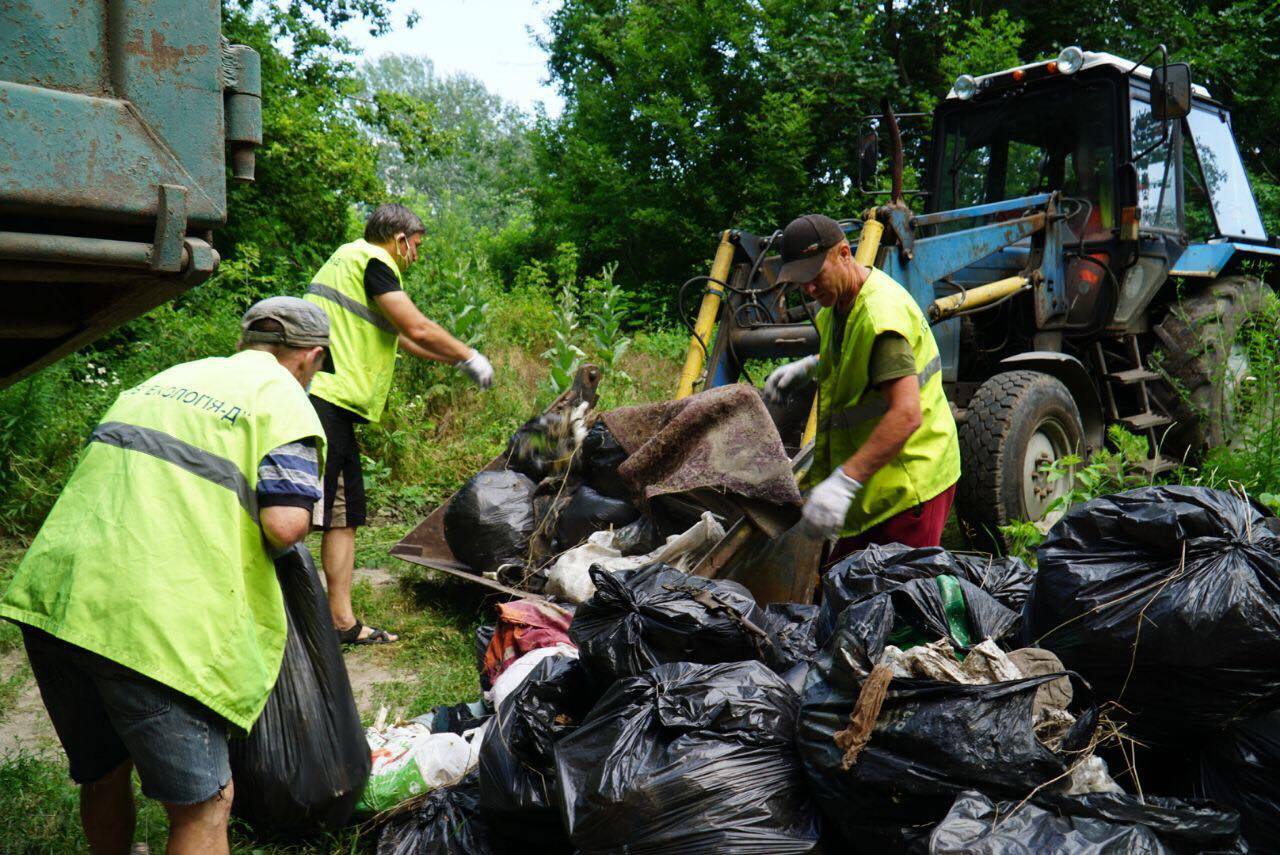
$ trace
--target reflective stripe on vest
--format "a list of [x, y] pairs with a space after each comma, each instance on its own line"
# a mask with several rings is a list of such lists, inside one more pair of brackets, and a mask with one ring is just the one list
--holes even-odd
[[256, 492], [235, 463], [192, 445], [169, 434], [153, 429], [121, 422], [103, 422], [96, 427], [89, 438], [89, 442], [99, 442], [122, 449], [139, 452], [175, 465], [194, 475], [232, 491], [247, 514], [257, 523], [259, 516]]
[[[829, 428], [838, 429], [852, 429], [869, 420], [881, 417], [888, 412], [889, 406], [882, 396], [877, 394], [853, 406], [844, 409], [831, 415], [828, 422]], [[942, 366], [940, 356], [936, 354], [917, 376], [919, 388], [923, 389], [926, 383], [941, 371]]]
[[368, 307], [329, 286], [319, 283], [312, 283], [308, 289], [308, 293], [313, 294], [336, 303], [345, 309], [382, 330], [393, 335], [397, 333], [395, 327], [383, 316], [374, 314]]

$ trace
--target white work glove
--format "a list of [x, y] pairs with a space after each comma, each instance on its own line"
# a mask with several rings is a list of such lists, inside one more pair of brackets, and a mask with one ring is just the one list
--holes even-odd
[[812, 355], [795, 362], [784, 365], [774, 370], [767, 379], [764, 388], [764, 398], [771, 403], [778, 403], [788, 390], [801, 386], [811, 378], [817, 367], [819, 360], [818, 355]]
[[863, 484], [844, 473], [841, 466], [811, 491], [803, 508], [802, 517], [822, 538], [828, 538], [838, 533], [844, 522], [852, 501], [863, 488]]
[[473, 354], [467, 359], [454, 364], [482, 389], [488, 389], [492, 385], [494, 374], [493, 366], [487, 358], [477, 350], [473, 350]]

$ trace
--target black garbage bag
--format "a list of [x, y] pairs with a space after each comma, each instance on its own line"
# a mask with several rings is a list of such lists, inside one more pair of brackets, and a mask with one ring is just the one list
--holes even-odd
[[910, 580], [948, 575], [960, 578], [980, 588], [1009, 609], [1020, 613], [1034, 581], [1034, 571], [1021, 559], [1010, 557], [999, 558], [953, 553], [940, 547], [913, 548], [900, 544], [870, 546], [843, 559], [824, 573], [822, 578], [823, 596], [817, 632], [819, 644], [824, 644], [834, 632], [838, 617], [847, 607], [875, 594], [891, 590]]
[[514, 841], [527, 843], [529, 834], [537, 834], [540, 850], [570, 849], [560, 818], [560, 795], [556, 779], [553, 750], [556, 742], [575, 730], [590, 711], [598, 695], [591, 690], [585, 669], [577, 659], [555, 655], [540, 662], [514, 691], [505, 698], [484, 737], [479, 758], [481, 815], [493, 833]]
[[614, 533], [613, 546], [621, 552], [623, 556], [645, 555], [653, 551], [663, 544], [663, 540], [653, 522], [647, 517], [642, 515], [633, 522], [619, 528]]
[[1258, 507], [1235, 495], [1211, 489], [1173, 486], [1144, 488], [1094, 500], [1071, 511], [1051, 530], [1039, 551], [1039, 569], [1027, 610], [1028, 638], [1052, 651], [1093, 685], [1101, 700], [1115, 700], [1134, 713], [1129, 731], [1143, 742], [1180, 746], [1186, 739], [1254, 716], [1280, 703], [1280, 538], [1269, 528], [1267, 515]]
[[482, 820], [479, 807], [480, 789], [477, 772], [472, 772], [456, 784], [430, 791], [421, 803], [411, 810], [393, 817], [384, 826], [378, 840], [377, 855], [497, 855], [505, 850], [495, 845], [489, 830]]
[[529, 539], [535, 527], [533, 505], [534, 483], [521, 473], [507, 470], [481, 471], [467, 481], [451, 500], [444, 513], [444, 532], [449, 548], [457, 558], [478, 573], [495, 571], [501, 564], [523, 561], [527, 552]]
[[1243, 723], [1236, 725], [1213, 737], [1201, 753], [1196, 794], [1240, 811], [1244, 836], [1254, 852], [1280, 852], [1280, 709]]
[[556, 524], [556, 548], [562, 551], [584, 542], [593, 532], [611, 528], [621, 528], [635, 521], [640, 515], [639, 510], [625, 499], [612, 498], [598, 492], [588, 485], [584, 484], [578, 488], [565, 508], [559, 512]]
[[797, 693], [802, 692], [813, 657], [817, 654], [816, 630], [819, 607], [812, 604], [784, 603], [773, 603], [764, 607], [765, 627], [776, 649], [777, 662], [794, 664], [778, 672]]
[[235, 786], [232, 812], [263, 833], [295, 837], [335, 830], [348, 820], [369, 777], [372, 763], [327, 602], [309, 551], [298, 544], [274, 562], [284, 599], [288, 633], [279, 676], [264, 709], [246, 738], [229, 741], [230, 762]]
[[995, 802], [977, 791], [960, 793], [944, 820], [930, 834], [928, 851], [933, 855], [1023, 855], [1027, 853], [1059, 853], [1065, 855], [1086, 852], [1098, 855], [1129, 855], [1136, 852], [1155, 853], [1245, 852], [1239, 837], [1239, 816], [1210, 805], [1148, 795], [1144, 802], [1133, 796], [1112, 793], [1053, 797], [1042, 803]]
[[[918, 579], [849, 607], [842, 615], [837, 633], [815, 660], [804, 691], [797, 742], [815, 799], [831, 823], [858, 852], [903, 851], [946, 814], [958, 792], [976, 788], [999, 797], [1018, 799], [1067, 771], [1073, 759], [1069, 752], [1083, 748], [1096, 726], [1096, 713], [1083, 682], [1074, 687], [1076, 722], [1063, 736], [1059, 750], [1050, 750], [1037, 739], [1033, 724], [1033, 702], [1038, 688], [1060, 674], [984, 685], [966, 685], [914, 679], [894, 679], [890, 684], [870, 739], [848, 771], [842, 770], [843, 750], [835, 744], [834, 734], [846, 728], [864, 682], [891, 638], [908, 627], [930, 641], [950, 636], [947, 623], [936, 615], [942, 600], [933, 579]], [[1012, 625], [1013, 614], [972, 585], [967, 586], [971, 640], [997, 638]]]
[[794, 692], [759, 662], [713, 665], [667, 664], [616, 682], [577, 730], [555, 745], [556, 770], [564, 799], [564, 816], [572, 842], [582, 853], [691, 853], [803, 853], [811, 851], [818, 837], [817, 820], [809, 801], [793, 743], [797, 700]]
[[597, 421], [589, 430], [583, 442], [582, 448], [585, 482], [601, 494], [618, 499], [630, 500], [634, 493], [617, 472], [619, 466], [629, 456], [617, 441], [603, 421]]
[[660, 663], [687, 662], [706, 664], [752, 660], [763, 660], [780, 673], [795, 664], [768, 634], [766, 616], [746, 589], [734, 582], [691, 576], [661, 563], [612, 573], [596, 566], [589, 571], [597, 592], [578, 607], [568, 631], [589, 671], [605, 684], [621, 677], [635, 676]]

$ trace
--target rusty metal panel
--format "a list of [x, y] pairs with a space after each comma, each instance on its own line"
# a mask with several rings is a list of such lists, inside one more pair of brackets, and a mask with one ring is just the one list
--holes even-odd
[[0, 80], [96, 95], [110, 94], [108, 52], [106, 42], [108, 4], [99, 0], [10, 0], [0, 3]]
[[0, 389], [202, 281], [215, 270], [218, 259], [207, 241], [208, 231], [225, 223], [228, 146], [237, 180], [253, 180], [254, 148], [262, 142], [259, 57], [247, 47], [222, 43], [220, 0], [0, 0], [0, 280], [9, 296], [0, 333]]

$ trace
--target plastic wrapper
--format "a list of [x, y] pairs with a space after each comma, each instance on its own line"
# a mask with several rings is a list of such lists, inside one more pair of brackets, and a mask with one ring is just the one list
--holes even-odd
[[565, 549], [583, 542], [594, 532], [606, 529], [623, 527], [633, 522], [640, 516], [640, 512], [627, 500], [614, 498], [601, 494], [585, 483], [577, 489], [567, 505], [559, 514], [556, 521], [555, 536], [557, 549]]
[[815, 846], [819, 831], [793, 745], [797, 699], [794, 692], [759, 662], [714, 665], [668, 664], [616, 682], [577, 729], [555, 746], [556, 769], [564, 801], [564, 817], [573, 844], [583, 853], [665, 853], [669, 854], [808, 853]]
[[1240, 811], [1244, 836], [1254, 852], [1280, 852], [1280, 709], [1215, 734], [1201, 753], [1196, 794]]
[[372, 759], [372, 771], [355, 810], [363, 814], [374, 814], [391, 808], [425, 791], [454, 783], [476, 765], [482, 730], [474, 730], [464, 735], [447, 732], [433, 732], [419, 721], [406, 724], [371, 728], [365, 733]]
[[298, 545], [276, 560], [276, 571], [283, 593], [288, 633], [279, 676], [263, 711], [247, 737], [229, 742], [231, 768], [235, 784], [234, 813], [262, 832], [297, 837], [337, 829], [350, 818], [371, 771], [370, 756], [326, 598], [311, 557], [305, 546]]
[[444, 530], [447, 543], [454, 556], [478, 573], [496, 571], [502, 564], [523, 562], [535, 524], [533, 505], [534, 482], [518, 472], [503, 470], [478, 472], [454, 495], [444, 513]]
[[767, 618], [744, 587], [732, 582], [691, 576], [662, 564], [655, 565], [613, 573], [596, 566], [590, 571], [597, 593], [579, 606], [568, 631], [590, 673], [606, 681], [636, 675], [656, 665], [669, 662], [715, 663], [762, 660], [781, 672], [794, 664], [766, 632]]
[[1226, 492], [1192, 487], [1152, 487], [1096, 499], [1067, 513], [1049, 533], [1039, 552], [1039, 569], [1027, 612], [1029, 640], [1051, 650], [1092, 684], [1101, 700], [1116, 700], [1131, 712], [1130, 733], [1145, 742], [1180, 747], [1186, 740], [1259, 714], [1280, 703], [1280, 539], [1267, 524], [1274, 520], [1252, 503]]
[[603, 495], [619, 499], [629, 500], [633, 493], [618, 473], [618, 467], [628, 456], [603, 421], [598, 421], [588, 431], [582, 445], [583, 465], [586, 483]]
[[1157, 853], [1244, 852], [1239, 837], [1239, 818], [1233, 813], [1202, 804], [1150, 796], [1143, 802], [1132, 796], [1114, 795], [1053, 799], [1051, 808], [1011, 801], [997, 803], [981, 793], [971, 791], [960, 794], [945, 818], [930, 834], [928, 850], [931, 855], [1024, 855], [1030, 853], [1125, 855], [1132, 853]]
[[[1050, 751], [1037, 737], [1033, 712], [1038, 690], [1062, 676], [1052, 675], [981, 685], [964, 685], [917, 679], [892, 679], [868, 741], [849, 770], [842, 769], [844, 750], [836, 746], [833, 735], [846, 728], [866, 678], [883, 656], [890, 639], [905, 629], [934, 640], [945, 638], [962, 647], [950, 632], [951, 623], [939, 615], [943, 605], [935, 579], [917, 579], [846, 609], [836, 634], [814, 661], [804, 693], [797, 742], [815, 798], [834, 828], [859, 852], [902, 851], [946, 814], [958, 792], [975, 788], [999, 797], [1017, 799], [1066, 772], [1076, 751], [1086, 745], [1096, 725], [1096, 711], [1083, 684], [1075, 692], [1075, 719], [1061, 736], [1059, 749]], [[970, 640], [999, 638], [1013, 625], [1014, 615], [975, 587], [964, 582]]]
[[585, 668], [574, 658], [555, 657], [541, 661], [503, 702], [489, 728], [480, 753], [481, 815], [493, 832], [509, 840], [524, 842], [529, 834], [537, 834], [541, 851], [569, 848], [560, 818], [560, 796], [555, 774], [553, 749], [556, 742], [576, 729], [589, 712], [596, 697], [589, 687]]
[[495, 845], [489, 830], [480, 817], [478, 773], [472, 773], [456, 784], [431, 791], [422, 802], [410, 810], [393, 817], [384, 825], [378, 840], [377, 855], [500, 855], [504, 850]]
[[997, 558], [953, 553], [940, 547], [913, 548], [900, 544], [872, 546], [846, 557], [824, 573], [822, 579], [823, 596], [817, 631], [819, 643], [824, 643], [833, 634], [839, 614], [848, 606], [881, 592], [888, 591], [912, 579], [931, 578], [946, 574], [957, 577], [977, 586], [1014, 612], [1021, 612], [1033, 584], [1035, 572], [1021, 559], [1010, 557]]

